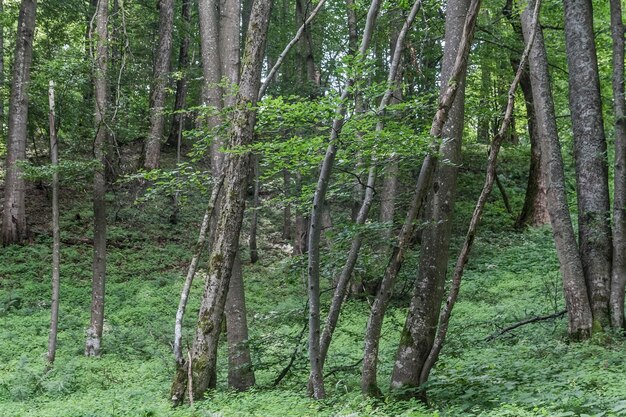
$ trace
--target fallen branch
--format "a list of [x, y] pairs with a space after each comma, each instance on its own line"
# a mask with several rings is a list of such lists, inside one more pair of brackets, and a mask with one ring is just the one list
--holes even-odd
[[[308, 321], [305, 320], [305, 323], [299, 335], [295, 346], [291, 356], [289, 362], [283, 369], [275, 379], [272, 386], [276, 387], [281, 382], [288, 373], [293, 365], [297, 357], [300, 347], [302, 339], [308, 327]], [[308, 301], [305, 308], [305, 312], [308, 307]]]
[[491, 341], [504, 334], [527, 324], [558, 318], [566, 314], [567, 310], [562, 310], [562, 311], [548, 315], [543, 316], [539, 316], [528, 318], [513, 324], [492, 334], [484, 339], [484, 341]]
[[324, 379], [334, 374], [339, 372], [343, 372], [351, 370], [357, 367], [363, 362], [363, 357], [353, 364], [349, 365], [347, 365], [339, 366], [331, 369], [329, 372], [324, 375]]

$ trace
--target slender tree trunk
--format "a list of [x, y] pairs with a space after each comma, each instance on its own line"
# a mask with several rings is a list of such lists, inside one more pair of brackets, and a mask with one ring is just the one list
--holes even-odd
[[159, 37], [154, 69], [154, 76], [151, 97], [152, 108], [150, 110], [150, 129], [146, 143], [145, 158], [145, 169], [152, 169], [158, 168], [160, 163], [160, 150], [164, 127], [165, 117], [164, 110], [167, 88], [172, 42], [173, 22], [174, 0], [159, 0], [159, 7], [160, 14], [159, 25]]
[[282, 239], [289, 241], [292, 237], [292, 225], [291, 204], [290, 200], [291, 196], [291, 175], [288, 169], [283, 169], [283, 185], [284, 189], [283, 193], [286, 201], [283, 210], [283, 216]]
[[4, 245], [22, 242], [28, 237], [25, 208], [25, 182], [17, 165], [18, 161], [26, 160], [27, 123], [28, 119], [28, 89], [32, 59], [37, 0], [22, 0], [19, 13], [15, 52], [13, 64], [13, 74], [9, 107], [8, 124], [4, 204], [2, 228], [2, 240]]
[[[530, 165], [528, 175], [528, 180], [523, 207], [516, 221], [515, 228], [522, 228], [526, 226], [538, 226], [550, 223], [547, 205], [547, 198], [542, 165], [541, 164], [541, 151], [537, 128], [537, 123], [534, 108], [534, 103], [530, 78], [528, 67], [525, 67], [519, 83], [524, 97], [527, 120], [527, 128], [531, 146], [530, 155]], [[519, 14], [513, 12], [513, 0], [508, 0], [503, 9], [503, 14], [509, 21], [516, 35], [522, 41], [523, 37]], [[510, 62], [514, 72], [519, 66], [519, 59], [514, 52], [510, 54]]]
[[[548, 67], [548, 63], [541, 26], [539, 27], [529, 57], [529, 65], [535, 113], [537, 120], [537, 131], [541, 144], [542, 166], [546, 168], [543, 174], [547, 192], [547, 203], [562, 275], [566, 306], [569, 319], [569, 335], [575, 339], [585, 339], [591, 335], [592, 325], [592, 317], [582, 265], [571, 220], [567, 199], [564, 170], [552, 96]], [[530, 18], [528, 10], [535, 2], [531, 0], [522, 16], [522, 28], [524, 32], [524, 38], [528, 39], [530, 32]]]
[[[197, 268], [201, 254], [205, 248], [205, 244], [209, 233], [209, 227], [214, 213], [214, 209], [223, 184], [223, 176], [220, 176], [216, 183], [214, 184], [211, 196], [201, 224], [199, 235], [187, 273], [183, 287], [176, 315], [174, 337], [174, 355], [178, 369], [183, 369], [185, 365], [182, 349], [182, 324], [191, 287]], [[183, 370], [183, 375], [186, 375], [186, 370]], [[178, 391], [173, 389], [173, 394]]]
[[[191, 355], [191, 363], [186, 366], [191, 366], [193, 395], [195, 400], [202, 399], [207, 389], [215, 386], [214, 376], [217, 363], [217, 346], [233, 265], [235, 261], [243, 217], [244, 205], [250, 160], [249, 154], [227, 153], [224, 157], [224, 170], [225, 186], [220, 214], [217, 223], [215, 237], [209, 259], [209, 266], [204, 293], [201, 303], [198, 322]], [[251, 144], [256, 115], [254, 108], [258, 96], [266, 38], [271, 8], [271, 0], [256, 0], [252, 10], [246, 43], [240, 86], [232, 116], [228, 148], [245, 146]], [[177, 372], [173, 385], [172, 399], [177, 405], [182, 401], [185, 391], [186, 379], [181, 380], [181, 372]]]
[[182, 74], [176, 83], [176, 92], [175, 97], [174, 112], [167, 143], [173, 146], [177, 144], [180, 130], [182, 131], [184, 118], [182, 112], [185, 107], [185, 103], [187, 94], [187, 71], [189, 67], [189, 53], [191, 22], [191, 6], [192, 0], [183, 0], [182, 5], [183, 32], [179, 52], [178, 71]]
[[[0, 29], [0, 135], [4, 135], [4, 82], [5, 78], [4, 63], [4, 25]], [[3, 4], [3, 0], [0, 0], [0, 15], [4, 15]]]
[[622, 18], [621, 0], [611, 0], [611, 29], [613, 44], [613, 93], [615, 120], [615, 153], [613, 219], [613, 257], [611, 291], [610, 301], [612, 326], [616, 329], [624, 329], [624, 291], [626, 284], [626, 103], [624, 95], [624, 26]]
[[[295, 224], [294, 251], [294, 255], [302, 255], [308, 252], [308, 240], [309, 218], [301, 211], [299, 203], [296, 207]], [[295, 195], [298, 199], [302, 193], [302, 174], [296, 171], [295, 178]]]
[[260, 178], [259, 155], [253, 155], [252, 158], [253, 169], [252, 174], [253, 190], [253, 204], [251, 216], [250, 237], [249, 241], [250, 253], [250, 262], [253, 264], [258, 261], [257, 234], [258, 230], [258, 210], [260, 206], [260, 199], [259, 195], [260, 191]]
[[[456, 183], [463, 127], [465, 77], [467, 65], [467, 55], [475, 27], [475, 21], [480, 5], [480, 0], [455, 0], [448, 3], [446, 11], [445, 45], [442, 67], [442, 79], [447, 80], [454, 75], [453, 62], [456, 68], [460, 57], [466, 57], [455, 81], [458, 84], [446, 118], [439, 120], [442, 130], [441, 137], [446, 138], [440, 149], [440, 156], [451, 163], [438, 165], [433, 177], [429, 194], [429, 203], [426, 213], [430, 220], [422, 235], [422, 247], [418, 275], [405, 324], [397, 352], [390, 386], [394, 390], [419, 388], [419, 376], [425, 361], [433, 345], [442, 300], [448, 260], [449, 245], [456, 192]], [[445, 96], [453, 81], [443, 84], [440, 101]], [[404, 396], [418, 396], [417, 392], [405, 391]]]
[[51, 313], [51, 321], [48, 345], [47, 361], [51, 366], [54, 362], [56, 353], [58, 323], [59, 301], [60, 275], [60, 242], [59, 219], [59, 203], [58, 199], [59, 189], [59, 175], [56, 169], [58, 166], [58, 145], [56, 132], [55, 113], [54, 81], [50, 80], [49, 85], [49, 115], [50, 137], [50, 154], [51, 164], [54, 170], [52, 176], [52, 226], [53, 236], [52, 259], [52, 290]]
[[[319, 282], [320, 242], [323, 207], [337, 148], [337, 141], [345, 119], [346, 110], [345, 103], [348, 98], [350, 89], [355, 80], [347, 80], [332, 125], [329, 142], [320, 172], [314, 196], [308, 238], [309, 253], [308, 266], [309, 325], [309, 358], [311, 369], [310, 380], [311, 394], [316, 399], [323, 399], [325, 395], [320, 354], [320, 289]], [[372, 0], [366, 21], [366, 25], [359, 51], [364, 56], [369, 46], [381, 2], [377, 0]]]
[[101, 342], [104, 319], [104, 308], [106, 265], [106, 200], [105, 157], [108, 138], [108, 130], [106, 123], [108, 101], [107, 96], [107, 67], [108, 45], [108, 0], [99, 0], [96, 8], [95, 23], [96, 27], [95, 36], [96, 49], [94, 59], [95, 117], [94, 121], [96, 132], [94, 143], [94, 159], [100, 163], [94, 174], [93, 202], [94, 218], [94, 247], [91, 315], [90, 325], [88, 329], [85, 350], [85, 356], [99, 356], [101, 352]]
[[602, 108], [596, 50], [594, 41], [592, 7], [591, 0], [564, 0], [565, 18], [565, 34], [569, 76], [569, 96], [574, 142], [574, 155], [576, 170], [580, 252], [592, 310], [594, 323], [605, 328], [610, 323], [609, 310], [611, 263], [611, 239], [607, 149], [603, 123]]

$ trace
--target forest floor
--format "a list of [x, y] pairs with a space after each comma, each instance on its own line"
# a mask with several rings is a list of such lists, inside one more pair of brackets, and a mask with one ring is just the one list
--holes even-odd
[[[369, 309], [365, 299], [348, 300], [326, 362], [328, 399], [315, 402], [306, 397], [306, 334], [302, 336], [306, 318], [305, 259], [285, 256], [276, 226], [278, 215], [267, 207], [261, 211], [260, 262], [248, 266], [247, 253], [243, 253], [250, 336], [258, 387], [246, 393], [229, 392], [224, 384], [227, 367], [223, 349], [220, 358], [219, 388], [206, 401], [172, 410], [167, 399], [173, 370], [171, 347], [175, 310], [202, 209], [202, 197], [191, 198], [174, 226], [168, 222], [170, 203], [168, 199], [147, 201], [139, 207], [111, 205], [103, 356], [97, 360], [83, 357], [85, 330], [88, 324], [91, 286], [91, 212], [88, 192], [66, 192], [62, 212], [62, 281], [58, 354], [53, 370], [46, 371], [44, 362], [49, 328], [51, 239], [47, 226], [48, 213], [40, 213], [31, 243], [0, 250], [0, 416], [434, 416], [626, 416], [626, 344], [620, 336], [604, 335], [583, 343], [569, 343], [566, 334], [566, 320], [559, 318], [528, 324], [489, 341], [487, 337], [522, 319], [553, 314], [563, 310], [561, 284], [551, 233], [547, 227], [520, 232], [513, 229], [514, 216], [505, 212], [497, 189], [486, 210], [452, 318], [448, 341], [428, 384], [429, 406], [414, 401], [364, 400], [359, 393], [359, 362], [363, 347], [363, 334]], [[386, 390], [416, 268], [417, 254], [413, 253], [405, 264], [392, 307], [387, 316], [380, 350], [379, 383]], [[465, 150], [468, 169], [462, 169], [451, 263], [455, 257], [482, 181], [484, 149]], [[523, 152], [504, 149], [500, 174], [515, 210], [521, 208], [525, 184]], [[325, 258], [323, 272], [329, 278], [345, 256], [346, 241], [337, 229], [331, 253]], [[186, 321], [186, 340], [190, 340], [202, 286], [202, 276], [196, 279]], [[364, 256], [357, 272], [362, 278], [377, 274], [383, 261]], [[296, 359], [286, 378], [274, 387], [274, 380], [296, 351]], [[331, 292], [324, 291], [326, 306]]]

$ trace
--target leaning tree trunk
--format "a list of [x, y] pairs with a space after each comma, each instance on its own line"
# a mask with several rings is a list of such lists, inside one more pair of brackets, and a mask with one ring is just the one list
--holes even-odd
[[164, 127], [165, 116], [164, 112], [172, 42], [174, 0], [159, 0], [160, 17], [159, 22], [159, 37], [154, 68], [150, 115], [150, 130], [147, 139], [145, 153], [145, 169], [154, 169], [159, 167], [160, 159], [160, 150]]
[[37, 0], [22, 0], [18, 20], [18, 25], [15, 52], [13, 63], [13, 74], [9, 107], [7, 143], [7, 147], [3, 218], [2, 227], [2, 241], [4, 245], [22, 242], [27, 238], [27, 229], [25, 207], [25, 181], [16, 162], [26, 160], [27, 123], [28, 119], [28, 89], [32, 59]]
[[615, 157], [613, 219], [613, 258], [610, 301], [611, 309], [611, 322], [614, 329], [624, 329], [624, 291], [626, 284], [626, 106], [624, 86], [624, 26], [622, 18], [621, 0], [611, 0], [611, 23], [613, 46], [613, 91], [615, 126]]
[[[239, 242], [239, 238], [242, 224], [250, 158], [249, 154], [227, 153], [224, 157], [223, 169], [225, 182], [221, 211], [216, 226], [215, 240], [212, 245], [209, 261], [209, 268], [205, 284], [205, 289], [201, 302], [198, 322], [189, 363], [185, 365], [191, 367], [191, 391], [194, 399], [202, 399], [207, 389], [214, 387], [217, 362], [217, 348], [226, 299]], [[248, 146], [252, 141], [256, 114], [254, 109], [259, 91], [265, 45], [272, 0], [256, 0], [253, 6], [248, 30], [240, 85], [232, 115], [228, 148]], [[185, 394], [187, 381], [187, 372], [177, 372], [172, 387], [172, 401], [176, 404], [180, 404]]]
[[181, 13], [183, 22], [183, 32], [179, 51], [178, 70], [181, 74], [180, 78], [176, 81], [176, 88], [174, 110], [167, 143], [172, 146], [176, 146], [179, 138], [179, 134], [183, 129], [184, 116], [182, 112], [185, 107], [185, 103], [187, 94], [187, 72], [189, 65], [189, 50], [191, 26], [191, 4], [192, 0], [183, 0]]
[[[348, 284], [357, 261], [363, 238], [363, 232], [359, 230], [354, 237], [345, 264], [337, 281], [327, 319], [320, 339], [320, 360], [322, 370], [338, 319], [342, 304], [347, 295]], [[379, 104], [377, 113], [381, 118], [376, 125], [376, 135], [380, 135], [384, 127], [384, 117], [386, 107], [393, 102], [393, 96], [401, 79], [401, 59], [405, 38], [422, 4], [422, 0], [415, 0], [411, 10], [395, 39], [393, 56], [387, 79], [387, 88]], [[365, 188], [363, 200], [355, 220], [357, 226], [362, 227], [367, 219], [374, 196], [374, 188], [377, 174], [376, 169], [376, 159], [372, 158], [371, 165], [369, 169], [367, 182]]]
[[96, 24], [95, 39], [96, 47], [94, 59], [94, 71], [93, 75], [95, 92], [95, 123], [96, 134], [94, 142], [94, 158], [100, 164], [94, 174], [93, 202], [94, 218], [94, 243], [91, 318], [90, 325], [87, 331], [85, 351], [85, 356], [99, 356], [101, 352], [101, 342], [104, 318], [105, 279], [106, 273], [106, 199], [105, 159], [108, 134], [106, 122], [106, 115], [108, 103], [107, 96], [107, 73], [108, 37], [108, 1], [100, 0], [97, 5], [95, 19]]
[[[456, 183], [458, 167], [460, 163], [460, 149], [463, 130], [465, 77], [467, 61], [465, 65], [457, 80], [458, 91], [450, 108], [447, 120], [444, 120], [442, 137], [447, 139], [441, 144], [441, 158], [449, 160], [449, 164], [439, 164], [432, 180], [432, 186], [429, 196], [429, 205], [426, 212], [431, 220], [422, 234], [422, 248], [418, 275], [395, 361], [390, 387], [395, 390], [420, 387], [419, 376], [425, 361], [433, 345], [442, 299], [447, 267], [452, 218], [456, 193]], [[479, 7], [481, 1], [451, 0], [448, 4], [446, 14], [445, 46], [444, 51], [442, 79], [449, 80], [453, 64], [464, 49], [469, 48]], [[416, 396], [416, 392], [405, 391], [407, 396]], [[442, 86], [442, 94], [447, 90], [449, 83]]]
[[[345, 104], [349, 96], [349, 92], [355, 80], [349, 79], [346, 83], [334, 118], [332, 122], [331, 133], [328, 146], [322, 164], [313, 200], [308, 237], [309, 254], [308, 261], [309, 330], [309, 359], [311, 370], [309, 381], [312, 396], [316, 399], [321, 399], [325, 397], [320, 350], [320, 287], [319, 283], [320, 267], [320, 240], [325, 198], [328, 187], [337, 149], [339, 135], [345, 120], [346, 108]], [[377, 0], [372, 0], [366, 21], [366, 25], [359, 51], [362, 56], [366, 54], [377, 18], [381, 2]]]
[[576, 170], [580, 253], [593, 315], [594, 326], [605, 327], [610, 323], [609, 310], [611, 263], [611, 239], [607, 149], [603, 121], [599, 77], [593, 27], [592, 5], [591, 0], [564, 0], [566, 46], [569, 74], [569, 98], [574, 140], [574, 155]]
[[[586, 288], [582, 264], [569, 212], [563, 162], [559, 140], [549, 76], [548, 63], [541, 27], [539, 27], [529, 55], [529, 66], [535, 113], [537, 120], [537, 129], [541, 144], [542, 164], [545, 168], [544, 179], [546, 185], [548, 209], [561, 271], [566, 304], [569, 320], [569, 335], [575, 339], [585, 339], [591, 335], [592, 325], [592, 315]], [[530, 36], [531, 24], [528, 10], [535, 2], [531, 0], [522, 16], [522, 26], [525, 40]]]

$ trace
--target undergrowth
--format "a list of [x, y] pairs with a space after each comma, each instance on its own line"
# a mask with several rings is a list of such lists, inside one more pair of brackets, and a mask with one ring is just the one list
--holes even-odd
[[[521, 232], [513, 230], [514, 216], [505, 212], [499, 193], [495, 190], [487, 208], [454, 312], [446, 346], [428, 384], [429, 404], [387, 398], [366, 401], [359, 393], [360, 360], [369, 305], [366, 299], [351, 299], [346, 304], [326, 363], [328, 400], [314, 402], [307, 397], [305, 258], [287, 257], [269, 219], [278, 214], [267, 207], [262, 210], [261, 261], [245, 267], [250, 339], [258, 386], [247, 393], [230, 392], [225, 385], [227, 365], [223, 346], [220, 356], [220, 386], [204, 401], [172, 410], [167, 397], [173, 370], [171, 339], [179, 293], [202, 211], [202, 200], [190, 200], [175, 226], [168, 223], [167, 201], [118, 208], [111, 216], [103, 355], [98, 359], [83, 358], [85, 329], [88, 325], [91, 285], [91, 247], [78, 238], [89, 237], [91, 221], [88, 199], [67, 202], [63, 217], [62, 281], [58, 354], [54, 368], [47, 370], [44, 362], [49, 327], [51, 239], [46, 233], [36, 235], [30, 245], [5, 247], [0, 256], [0, 416], [244, 416], [619, 416], [626, 415], [626, 343], [619, 335], [608, 335], [583, 343], [569, 343], [565, 320], [558, 318], [524, 326], [487, 341], [488, 335], [525, 318], [558, 312], [564, 308], [559, 271], [550, 230], [546, 227]], [[402, 271], [395, 298], [385, 322], [380, 351], [379, 379], [385, 391], [404, 319], [419, 256], [412, 251]], [[453, 262], [482, 180], [481, 167], [482, 149], [465, 151], [471, 170], [463, 171], [451, 253]], [[520, 207], [523, 200], [525, 160], [505, 150], [501, 177], [514, 207]], [[346, 252], [340, 230], [336, 230], [337, 243], [325, 259], [326, 288]], [[203, 282], [201, 274], [194, 285], [185, 325], [184, 343], [190, 343]], [[356, 273], [365, 279], [380, 273], [384, 261], [366, 248]], [[285, 379], [276, 387], [273, 381], [294, 354], [296, 359]], [[323, 291], [324, 305], [328, 305], [331, 291]]]

